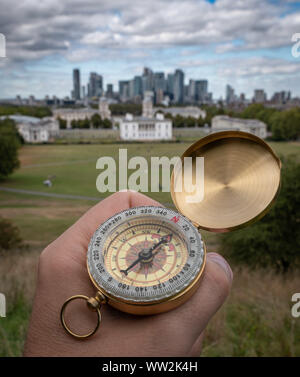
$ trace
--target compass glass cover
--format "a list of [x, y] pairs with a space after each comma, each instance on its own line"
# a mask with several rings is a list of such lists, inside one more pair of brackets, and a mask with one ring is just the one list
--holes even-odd
[[99, 227], [94, 234], [89, 245], [87, 262], [90, 275], [93, 282], [105, 294], [114, 298], [130, 302], [155, 302], [169, 298], [185, 290], [199, 274], [204, 262], [204, 249], [200, 234], [190, 221], [183, 216], [172, 210], [158, 207], [147, 206], [128, 209], [110, 218]]

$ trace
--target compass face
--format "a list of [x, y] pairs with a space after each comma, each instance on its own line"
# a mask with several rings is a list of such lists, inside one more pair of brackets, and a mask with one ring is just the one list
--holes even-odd
[[204, 264], [204, 251], [201, 237], [197, 230], [186, 218], [174, 211], [164, 208], [148, 206], [128, 209], [114, 216], [101, 225], [94, 234], [91, 240], [88, 251], [88, 267], [92, 280], [102, 291], [110, 296], [127, 301], [140, 302], [153, 302], [176, 295], [190, 285], [198, 274]]

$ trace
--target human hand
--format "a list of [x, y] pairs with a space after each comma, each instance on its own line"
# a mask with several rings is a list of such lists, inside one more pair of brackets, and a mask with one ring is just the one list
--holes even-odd
[[[215, 253], [208, 253], [206, 265], [201, 284], [195, 294], [183, 305], [169, 312], [151, 316], [137, 316], [126, 314], [104, 304], [101, 308], [103, 320], [97, 333], [86, 340], [78, 340], [67, 334], [62, 327], [59, 316], [61, 307], [68, 297], [78, 294], [83, 294], [87, 296], [94, 296], [96, 292], [89, 279], [86, 264], [86, 255], [89, 242], [92, 235], [99, 225], [114, 214], [131, 207], [147, 205], [161, 206], [159, 203], [141, 194], [127, 191], [114, 194], [94, 206], [72, 226], [44, 250], [40, 256], [37, 289], [25, 347], [24, 356], [165, 356], [200, 356], [201, 348], [204, 331], [209, 321], [224, 302], [230, 290], [232, 279], [232, 272], [226, 261], [219, 255]], [[67, 314], [72, 327], [88, 332], [95, 327], [95, 313], [88, 311], [85, 304], [80, 303], [74, 303]]]

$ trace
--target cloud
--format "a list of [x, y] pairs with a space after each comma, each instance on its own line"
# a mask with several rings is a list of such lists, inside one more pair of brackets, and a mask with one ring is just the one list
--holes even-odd
[[295, 74], [299, 72], [299, 63], [295, 61], [294, 63], [283, 59], [279, 59], [263, 57], [251, 57], [253, 58], [241, 59], [231, 59], [226, 61], [226, 65], [218, 69], [218, 75], [228, 77], [253, 77], [275, 75], [288, 75]]
[[[207, 72], [204, 67], [208, 66], [223, 85], [223, 79], [232, 77], [241, 78], [278, 75], [288, 77], [297, 74], [298, 61], [291, 61], [280, 59], [280, 52], [274, 53], [275, 58], [258, 58], [268, 50], [273, 50], [292, 45], [291, 36], [299, 31], [300, 19], [300, 12], [293, 1], [279, 0], [217, 0], [213, 3], [203, 0], [154, 0], [150, 2], [134, 0], [42, 0], [1, 0], [0, 19], [0, 32], [6, 36], [7, 46], [7, 59], [0, 60], [0, 71], [5, 74], [5, 82], [1, 95], [18, 91], [22, 92], [26, 86], [38, 87], [40, 92], [53, 90], [53, 70], [45, 74], [39, 73], [35, 74], [38, 65], [61, 62], [60, 73], [66, 74], [75, 64], [81, 67], [85, 66], [101, 67], [102, 73], [111, 64], [111, 75], [107, 79], [116, 81], [123, 74], [128, 77], [139, 72], [144, 63], [165, 71], [179, 66], [201, 77]], [[228, 56], [232, 56], [243, 51], [250, 54], [255, 53], [257, 58], [228, 60]], [[65, 95], [72, 85], [70, 72], [70, 78], [64, 81]], [[18, 79], [14, 76], [16, 72], [27, 73]], [[119, 63], [117, 71], [112, 72]], [[37, 78], [44, 82], [39, 84]], [[31, 68], [28, 74], [27, 67]]]
[[[71, 0], [60, 1], [56, 0], [29, 0], [21, 2], [17, 0], [1, 0], [0, 31], [6, 35], [8, 55], [11, 60], [29, 60], [42, 58], [47, 54], [61, 54], [74, 60], [77, 55], [79, 62], [83, 56], [69, 51], [89, 48], [89, 52], [98, 48], [131, 50], [137, 48], [151, 49], [178, 46], [193, 46], [197, 47], [215, 45], [219, 53], [243, 49], [272, 48], [289, 45], [291, 36], [300, 24], [300, 11], [282, 15], [288, 8], [288, 3], [274, 3], [258, 0], [241, 1], [219, 0], [214, 3], [195, 0], [154, 0], [147, 2], [120, 0], [108, 1], [89, 0], [85, 1]], [[236, 38], [243, 41], [242, 47], [233, 43]], [[85, 55], [88, 60], [90, 55]]]

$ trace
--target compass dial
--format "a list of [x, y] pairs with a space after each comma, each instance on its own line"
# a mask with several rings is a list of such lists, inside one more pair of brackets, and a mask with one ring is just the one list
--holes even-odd
[[176, 295], [191, 284], [203, 266], [204, 260], [204, 251], [201, 237], [197, 230], [186, 218], [174, 211], [164, 208], [147, 206], [134, 208], [121, 212], [109, 219], [97, 229], [90, 243], [88, 251], [88, 268], [93, 282], [105, 294], [112, 297], [135, 302], [153, 302]]

